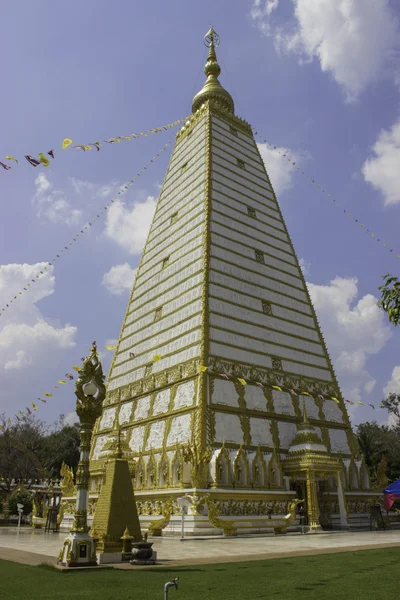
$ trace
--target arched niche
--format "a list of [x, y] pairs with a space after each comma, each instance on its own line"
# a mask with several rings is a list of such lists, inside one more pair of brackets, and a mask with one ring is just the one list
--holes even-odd
[[159, 475], [158, 473], [159, 481], [159, 485], [162, 486], [169, 486], [170, 472], [169, 462], [167, 456], [164, 454], [161, 458], [159, 465]]
[[359, 484], [357, 468], [353, 460], [350, 463], [348, 471], [348, 477], [349, 489], [350, 489], [354, 490], [359, 489]]
[[223, 445], [216, 459], [216, 468], [215, 483], [219, 485], [226, 486], [230, 485], [232, 480], [231, 473], [231, 463], [228, 451]]
[[248, 485], [249, 477], [249, 466], [247, 456], [243, 449], [244, 448], [240, 448], [234, 460], [234, 473], [235, 485], [244, 487]]
[[183, 460], [181, 452], [177, 450], [174, 455], [171, 465], [171, 482], [173, 486], [178, 486], [182, 483], [183, 467]]
[[360, 469], [360, 485], [361, 489], [366, 490], [370, 489], [370, 481], [369, 472], [366, 464], [365, 463], [364, 459], [363, 457]]
[[275, 452], [274, 452], [269, 461], [268, 466], [268, 482], [271, 488], [278, 488], [282, 487], [282, 467], [279, 458]]
[[138, 489], [142, 489], [145, 485], [145, 467], [144, 462], [142, 458], [139, 458], [138, 463], [137, 461], [136, 476], [136, 486], [134, 486]]
[[146, 472], [146, 487], [151, 488], [156, 486], [156, 464], [155, 459], [153, 455], [151, 455], [147, 463]]
[[267, 474], [266, 463], [262, 454], [259, 446], [253, 459], [252, 464], [252, 483], [254, 487], [265, 487], [267, 479]]

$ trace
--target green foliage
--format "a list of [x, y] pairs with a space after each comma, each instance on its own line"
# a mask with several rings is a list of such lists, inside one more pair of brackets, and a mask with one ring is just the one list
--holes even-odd
[[399, 324], [400, 318], [400, 281], [398, 278], [387, 273], [383, 277], [385, 284], [377, 288], [381, 291], [381, 298], [377, 304], [387, 313], [389, 321], [396, 326]]
[[387, 459], [387, 476], [390, 482], [400, 478], [400, 432], [399, 428], [390, 428], [384, 425], [378, 425], [376, 421], [363, 423], [357, 426], [356, 433], [361, 453], [364, 455], [365, 462], [369, 469], [372, 482], [376, 482], [378, 467], [383, 457]]
[[380, 405], [383, 408], [387, 408], [388, 412], [392, 414], [400, 421], [400, 394], [390, 393], [385, 400], [382, 401]]
[[21, 490], [14, 493], [11, 497], [8, 502], [8, 506], [10, 515], [18, 515], [17, 504], [19, 503], [24, 505], [23, 514], [26, 515], [30, 514], [32, 511], [32, 500], [30, 494], [23, 490]]
[[62, 415], [56, 424], [51, 429], [32, 415], [22, 418], [16, 418], [9, 424], [4, 415], [0, 415], [0, 422], [7, 426], [0, 434], [0, 495], [9, 492], [13, 487], [13, 480], [22, 481], [28, 488], [31, 480], [55, 478], [60, 478], [60, 469], [63, 462], [76, 469], [79, 459], [79, 425], [65, 425]]

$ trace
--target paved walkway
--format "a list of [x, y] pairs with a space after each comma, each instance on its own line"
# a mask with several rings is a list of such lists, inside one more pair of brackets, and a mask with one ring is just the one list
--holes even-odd
[[[327, 532], [303, 535], [294, 532], [285, 536], [263, 535], [229, 538], [213, 536], [200, 539], [186, 539], [182, 542], [177, 538], [148, 538], [155, 543], [153, 547], [157, 552], [159, 564], [165, 566], [178, 566], [213, 563], [238, 562], [305, 555], [322, 554], [390, 547], [400, 547], [400, 531], [393, 530], [376, 532]], [[22, 529], [18, 534], [15, 528], [0, 528], [0, 559], [35, 565], [45, 562], [54, 565], [66, 534], [64, 533], [46, 533], [40, 530]], [[133, 568], [129, 566], [120, 564], [119, 568]]]

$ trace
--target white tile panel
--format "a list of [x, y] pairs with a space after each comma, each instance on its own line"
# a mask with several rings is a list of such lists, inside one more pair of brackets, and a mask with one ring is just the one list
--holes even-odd
[[134, 421], [136, 422], [143, 419], [147, 418], [149, 415], [149, 413], [151, 398], [150, 396], [145, 396], [138, 399], [135, 406], [134, 411]]
[[145, 426], [140, 426], [138, 427], [134, 427], [131, 431], [130, 439], [129, 442], [129, 446], [132, 451], [136, 453], [142, 451], [143, 449]]
[[298, 400], [301, 411], [303, 411], [303, 405], [305, 404], [307, 415], [309, 418], [316, 419], [320, 419], [318, 407], [314, 398], [307, 396], [299, 395]]
[[195, 389], [194, 380], [190, 380], [190, 381], [183, 383], [178, 386], [174, 401], [174, 410], [177, 410], [186, 406], [192, 406], [195, 401], [194, 392], [195, 394]]
[[116, 407], [111, 407], [113, 408], [108, 408], [104, 410], [100, 423], [99, 427], [99, 431], [112, 428], [114, 423], [116, 412]]
[[152, 416], [154, 416], [168, 412], [168, 409], [170, 401], [170, 396], [171, 388], [167, 388], [157, 392], [153, 407]]
[[292, 399], [290, 394], [286, 392], [280, 392], [277, 390], [272, 390], [272, 397], [273, 401], [274, 409], [277, 414], [283, 414], [294, 415], [295, 413]]
[[231, 406], [238, 408], [239, 404], [239, 398], [233, 382], [219, 379], [214, 379], [213, 384], [213, 390], [211, 398], [212, 403], [217, 404], [221, 404]]
[[273, 439], [270, 427], [270, 421], [266, 419], [256, 418], [250, 417], [250, 423], [251, 441], [252, 445], [257, 445], [259, 444], [263, 446], [274, 447]]
[[339, 429], [328, 429], [331, 447], [331, 452], [336, 453], [340, 453], [349, 454], [351, 453], [348, 444], [347, 436], [345, 430]]
[[190, 441], [191, 437], [191, 413], [186, 414], [173, 417], [170, 431], [168, 435], [166, 443], [167, 447], [178, 444], [184, 444]]
[[[210, 271], [210, 293], [229, 302], [235, 302], [251, 309], [261, 310], [261, 300], [270, 301], [273, 305], [273, 312], [278, 316], [295, 321], [296, 317], [299, 313], [293, 311], [302, 311], [305, 315], [300, 314], [299, 317], [304, 319], [299, 322], [309, 327], [314, 327], [314, 322], [311, 317], [306, 316], [306, 314], [312, 314], [308, 304], [298, 302], [286, 296], [281, 296], [278, 294], [265, 289], [260, 290], [256, 285], [249, 284], [245, 281], [240, 281], [224, 274], [218, 273]], [[278, 306], [278, 302], [284, 305], [283, 307]]]
[[133, 406], [133, 402], [131, 401], [121, 405], [119, 413], [119, 425], [122, 425], [126, 423], [129, 423], [131, 418]]
[[153, 422], [150, 427], [150, 430], [146, 445], [146, 450], [157, 449], [162, 448], [163, 444], [164, 434], [166, 422], [165, 420], [158, 420], [160, 421]]
[[245, 349], [251, 352], [255, 352], [260, 354], [274, 356], [289, 360], [303, 362], [312, 365], [323, 367], [327, 367], [327, 363], [325, 358], [319, 357], [292, 349], [274, 345], [270, 343], [257, 340], [229, 331], [222, 331], [210, 326], [210, 340], [217, 343], [235, 347], [237, 349]]
[[215, 441], [220, 443], [224, 442], [233, 442], [237, 444], [241, 444], [244, 443], [243, 433], [240, 422], [239, 416], [227, 413], [216, 412], [215, 413], [215, 422], [216, 426]]
[[256, 354], [252, 351], [230, 347], [222, 343], [215, 342], [211, 340], [210, 343], [210, 356], [213, 357], [224, 358], [247, 364], [261, 366], [268, 368], [272, 368], [272, 362], [270, 357], [262, 355]]
[[[218, 313], [221, 315], [272, 329], [294, 336], [307, 338], [318, 343], [320, 342], [317, 331], [296, 324], [288, 322], [272, 317], [261, 312], [261, 301], [250, 297], [248, 297], [247, 309], [241, 306], [237, 306], [237, 302], [243, 299], [238, 295], [231, 292], [226, 293], [229, 294], [231, 303], [212, 297], [209, 298], [209, 308], [211, 313]], [[210, 293], [214, 295], [215, 291], [214, 286], [210, 287]]]
[[212, 313], [210, 315], [210, 324], [214, 327], [224, 329], [241, 335], [245, 337], [251, 336], [263, 341], [290, 347], [294, 349], [298, 349], [304, 352], [308, 352], [322, 356], [324, 353], [321, 344], [308, 341], [274, 331], [269, 330], [259, 326], [239, 321], [234, 318], [226, 317]]
[[292, 373], [302, 376], [319, 379], [326, 381], [332, 381], [331, 373], [327, 370], [296, 363], [291, 362], [287, 360], [282, 360], [282, 364], [283, 370]]
[[[250, 284], [257, 286], [257, 296], [261, 293], [260, 287], [263, 292], [267, 289], [289, 296], [306, 303], [307, 299], [306, 293], [300, 289], [284, 283], [277, 279], [272, 279], [267, 275], [273, 271], [267, 267], [256, 262], [245, 259], [237, 260], [235, 264], [224, 262], [231, 258], [229, 251], [221, 251], [215, 247], [211, 249], [212, 253], [210, 260], [210, 264], [211, 268], [227, 276], [232, 276], [237, 278], [246, 280], [246, 288]], [[260, 272], [255, 272], [258, 266]], [[223, 257], [215, 256], [220, 253]], [[255, 271], [248, 271], [251, 267]], [[283, 274], [278, 274], [282, 277]]]
[[326, 419], [334, 422], [343, 423], [343, 414], [341, 409], [339, 405], [335, 401], [326, 399], [323, 402], [323, 411]]
[[245, 400], [247, 409], [252, 410], [260, 410], [267, 411], [267, 402], [266, 398], [262, 389], [256, 386], [252, 385], [246, 385], [245, 388]]
[[297, 428], [295, 423], [280, 421], [278, 423], [278, 427], [280, 444], [280, 448], [284, 449], [288, 449], [297, 432]]

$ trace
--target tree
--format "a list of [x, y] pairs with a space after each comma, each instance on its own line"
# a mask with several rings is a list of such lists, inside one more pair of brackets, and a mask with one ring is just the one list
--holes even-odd
[[[400, 478], [400, 432], [398, 428], [390, 428], [385, 425], [380, 425], [376, 422], [366, 422], [357, 426], [357, 436], [360, 449], [364, 456], [365, 461], [369, 469], [372, 480], [377, 482], [378, 476], [382, 469], [382, 464], [387, 460], [387, 476], [390, 481]], [[380, 468], [379, 465], [383, 458], [384, 459]]]
[[40, 456], [43, 463], [50, 473], [52, 477], [59, 478], [62, 463], [64, 462], [75, 470], [79, 461], [79, 449], [80, 439], [79, 424], [69, 425], [62, 425], [63, 419], [62, 416], [56, 426], [55, 430], [43, 438]]
[[396, 326], [400, 323], [400, 279], [387, 273], [383, 277], [384, 285], [377, 287], [381, 292], [381, 298], [377, 304], [387, 313], [389, 322]]

